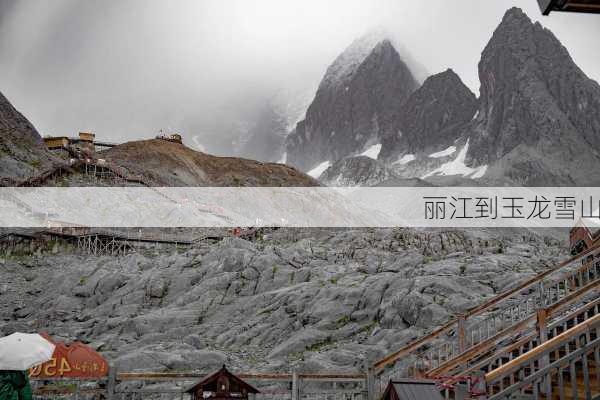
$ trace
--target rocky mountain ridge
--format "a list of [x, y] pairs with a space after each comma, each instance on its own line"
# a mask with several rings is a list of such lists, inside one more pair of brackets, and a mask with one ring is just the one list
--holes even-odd
[[10, 185], [40, 174], [61, 164], [60, 160], [50, 154], [35, 127], [18, 111], [14, 107], [4, 95], [0, 92], [0, 185]]
[[[288, 153], [296, 153], [289, 161], [308, 171], [320, 162], [333, 169], [323, 175], [323, 182], [330, 184], [338, 182], [371, 184], [379, 179], [388, 179], [390, 174], [399, 179], [416, 178], [434, 180], [441, 184], [450, 184], [458, 178], [471, 181], [473, 185], [530, 185], [534, 186], [573, 185], [597, 185], [599, 179], [589, 172], [600, 163], [600, 150], [597, 145], [600, 132], [600, 85], [586, 76], [577, 66], [558, 39], [538, 22], [534, 23], [518, 8], [511, 8], [506, 13], [483, 52], [479, 66], [481, 94], [478, 100], [451, 69], [430, 77], [419, 87], [397, 96], [383, 123], [368, 125], [369, 113], [362, 112], [367, 106], [359, 107], [346, 114], [329, 106], [343, 101], [344, 93], [328, 90], [328, 103], [316, 96], [307, 114], [307, 120], [300, 124], [288, 144]], [[341, 124], [329, 133], [348, 140], [326, 138], [327, 128], [339, 120], [338, 115], [345, 115], [344, 121], [361, 121], [361, 138], [369, 137], [368, 142], [352, 141], [354, 130]], [[390, 65], [366, 70], [367, 75], [361, 79], [377, 83], [385, 77], [398, 80], [389, 86], [408, 87], [405, 78], [387, 74]], [[373, 145], [381, 146], [376, 158], [382, 165], [371, 162], [371, 168], [364, 168], [364, 160], [348, 160]], [[353, 77], [358, 69], [354, 63], [349, 66], [350, 75], [339, 74], [345, 69], [337, 66], [331, 75], [339, 80], [339, 75]], [[322, 85], [329, 88], [335, 79], [323, 79]], [[379, 88], [382, 99], [390, 93]], [[345, 60], [342, 54], [334, 64]]]
[[506, 14], [483, 53], [479, 68], [481, 84], [481, 97], [478, 117], [469, 131], [472, 142], [471, 158], [473, 162], [490, 164], [489, 176], [493, 178], [506, 177], [512, 182], [530, 185], [597, 185], [600, 180], [588, 172], [599, 166], [598, 140], [600, 136], [600, 85], [586, 76], [573, 61], [567, 50], [553, 34], [539, 23], [533, 23], [520, 9], [512, 9]]

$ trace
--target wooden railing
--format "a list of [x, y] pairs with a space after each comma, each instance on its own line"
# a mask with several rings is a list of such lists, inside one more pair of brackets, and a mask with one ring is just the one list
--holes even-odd
[[[110, 369], [108, 377], [92, 379], [53, 379], [62, 383], [56, 387], [63, 388], [60, 392], [50, 386], [43, 388], [36, 388], [34, 393], [36, 398], [45, 398], [49, 395], [59, 395], [63, 398], [70, 397], [77, 399], [79, 395], [99, 393], [107, 400], [140, 400], [148, 396], [167, 395], [172, 398], [181, 399], [190, 399], [185, 390], [210, 374], [205, 372], [119, 372], [114, 367]], [[331, 399], [350, 400], [363, 400], [374, 399], [368, 392], [367, 374], [359, 373], [334, 373], [330, 372], [320, 373], [256, 373], [240, 372], [234, 374], [256, 386], [262, 392], [255, 396], [255, 400], [309, 400], [327, 400]], [[32, 378], [34, 385], [40, 380]]]
[[[549, 399], [559, 396], [565, 398], [567, 389], [573, 394], [573, 398], [580, 397], [590, 399], [600, 393], [600, 314], [576, 326], [541, 344], [525, 354], [490, 372], [485, 375], [486, 392], [491, 400], [509, 398], [516, 394], [533, 396], [536, 400], [542, 397]], [[595, 377], [590, 374], [592, 364], [595, 371]]]
[[[413, 358], [413, 373], [417, 373], [419, 366], [428, 363], [427, 370], [434, 369], [456, 358], [470, 348], [494, 341], [508, 328], [521, 329], [527, 326], [539, 305], [546, 304], [550, 301], [558, 302], [585, 282], [585, 277], [593, 263], [587, 262], [576, 270], [551, 281], [546, 287], [539, 285], [547, 278], [563, 269], [583, 260], [594, 259], [600, 247], [600, 243], [578, 255], [572, 257], [507, 291], [455, 318], [429, 334], [410, 343], [399, 350], [375, 362], [373, 368], [382, 381], [388, 377], [401, 374], [406, 375], [406, 365], [402, 370], [394, 368], [390, 369], [399, 359]], [[490, 314], [469, 325], [468, 322], [486, 314]], [[503, 302], [509, 303], [497, 310]], [[596, 272], [593, 276], [597, 279], [599, 274]]]
[[[486, 373], [501, 367], [507, 363], [540, 345], [540, 334], [536, 331], [524, 337], [492, 354], [492, 355], [474, 364], [466, 365], [467, 369], [457, 369], [450, 372], [450, 375], [460, 374], [468, 376], [475, 375], [482, 371]], [[600, 314], [600, 297], [584, 306], [570, 313], [566, 316], [554, 321], [548, 325], [546, 332], [546, 336], [550, 339], [555, 337], [571, 328]]]
[[[546, 329], [546, 320], [553, 317], [558, 318], [569, 312], [568, 307], [580, 307], [584, 309], [587, 305], [581, 305], [582, 300], [592, 292], [600, 289], [600, 262], [587, 264], [573, 272], [567, 274], [558, 280], [568, 280], [574, 284], [567, 290], [563, 292], [564, 296], [542, 297], [537, 309], [533, 313], [528, 315], [483, 341], [478, 343], [459, 355], [441, 363], [430, 362], [431, 368], [425, 368], [427, 376], [435, 376], [446, 375], [450, 373], [458, 373], [456, 368], [467, 366], [487, 353], [499, 350], [503, 347], [502, 343], [509, 341], [515, 336], [526, 335], [530, 332], [540, 336], [540, 329]], [[572, 277], [577, 277], [576, 281]]]

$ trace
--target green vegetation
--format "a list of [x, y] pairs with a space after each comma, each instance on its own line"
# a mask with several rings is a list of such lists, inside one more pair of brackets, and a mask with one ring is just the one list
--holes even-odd
[[376, 321], [374, 321], [369, 324], [359, 329], [358, 333], [361, 333], [368, 332], [375, 328], [378, 324], [378, 322]]
[[319, 351], [325, 347], [332, 344], [333, 342], [331, 338], [332, 337], [327, 337], [326, 339], [311, 345], [306, 348], [306, 351], [312, 352], [316, 352]]
[[338, 319], [336, 322], [337, 327], [339, 328], [344, 326], [351, 322], [351, 318], [349, 315], [345, 315]]

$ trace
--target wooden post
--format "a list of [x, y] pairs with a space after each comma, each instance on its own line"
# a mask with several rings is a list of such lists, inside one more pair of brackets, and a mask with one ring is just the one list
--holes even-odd
[[546, 306], [545, 301], [545, 296], [546, 298], [544, 291], [544, 286], [542, 281], [540, 281], [538, 285], [539, 299], [540, 299], [539, 306], [540, 308], [544, 308]]
[[79, 378], [76, 382], [74, 397], [75, 400], [79, 400], [80, 383], [80, 379]]
[[367, 357], [364, 360], [364, 369], [366, 373], [366, 378], [365, 382], [366, 390], [366, 400], [375, 400], [375, 376], [373, 367]]
[[300, 400], [299, 376], [297, 370], [294, 370], [292, 376], [292, 388], [291, 399], [294, 400]]
[[[536, 326], [540, 343], [537, 346], [541, 345], [548, 340], [547, 329], [547, 321], [548, 313], [547, 309], [543, 308], [536, 309], [537, 319], [537, 326]], [[540, 370], [550, 364], [549, 354], [545, 354], [540, 360]], [[548, 388], [551, 392], [551, 380], [546, 377], [542, 380], [542, 386], [548, 385]]]
[[458, 318], [457, 325], [458, 323], [457, 334], [458, 338], [458, 342], [459, 354], [461, 354], [466, 350], [465, 331], [466, 317], [464, 314], [460, 314], [457, 318]]
[[117, 367], [116, 363], [115, 365], [109, 366], [109, 371], [108, 380], [106, 388], [107, 394], [106, 399], [109, 400], [114, 400], [115, 389], [116, 385]]
[[537, 325], [538, 335], [540, 339], [540, 344], [542, 344], [548, 340], [547, 333], [547, 317], [548, 311], [544, 308], [539, 308], [537, 311]]

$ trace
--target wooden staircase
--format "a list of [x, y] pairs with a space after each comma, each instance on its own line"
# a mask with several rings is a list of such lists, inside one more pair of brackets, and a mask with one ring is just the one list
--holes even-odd
[[600, 313], [591, 318], [571, 328], [497, 369], [491, 371], [484, 376], [485, 392], [490, 400], [516, 398], [549, 399], [584, 399], [589, 400], [600, 398]]
[[[458, 377], [471, 377], [484, 376], [496, 377], [499, 371], [507, 371], [507, 367], [536, 356], [557, 338], [565, 339], [565, 334], [576, 332], [591, 323], [600, 325], [600, 245], [596, 245], [585, 252], [572, 258], [457, 318], [423, 338], [419, 339], [372, 365], [382, 388], [390, 378], [400, 377], [398, 370], [406, 375], [406, 359], [412, 359], [413, 366], [407, 370], [415, 376], [439, 379], [443, 382], [456, 381]], [[568, 346], [554, 349], [540, 360], [533, 358], [533, 364], [526, 363], [515, 372], [509, 373], [498, 382], [494, 381], [485, 391], [492, 398], [507, 398], [498, 395], [514, 385], [520, 385], [524, 379], [543, 370], [543, 366], [553, 365], [542, 390], [539, 381], [534, 386], [533, 381], [517, 389], [520, 398], [566, 398], [591, 399], [600, 395], [600, 366], [597, 347], [585, 356], [572, 356], [598, 338], [595, 324], [588, 337], [581, 340], [569, 342]], [[399, 360], [404, 361], [401, 369], [393, 366]]]

